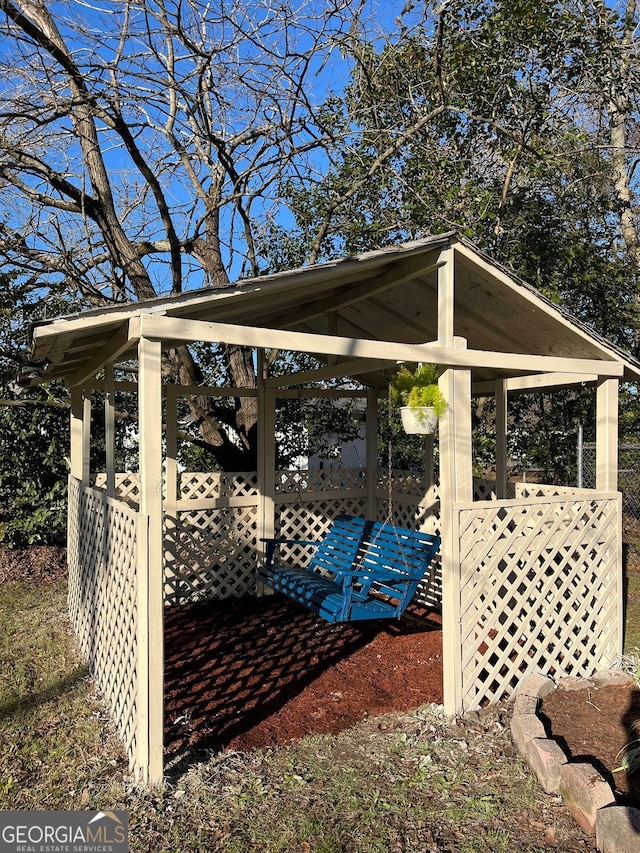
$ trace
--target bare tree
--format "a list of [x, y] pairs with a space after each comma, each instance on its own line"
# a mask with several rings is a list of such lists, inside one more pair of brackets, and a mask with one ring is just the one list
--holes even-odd
[[[143, 299], [197, 285], [224, 286], [233, 278], [261, 272], [256, 242], [257, 228], [279, 212], [277, 190], [290, 174], [304, 172], [305, 162], [331, 138], [319, 121], [315, 101], [327, 96], [319, 81], [326, 64], [361, 14], [362, 0], [207, 1], [203, 0], [97, 0], [96, 4], [77, 0], [54, 4], [31, 0], [0, 0], [0, 64], [2, 95], [0, 110], [0, 189], [3, 213], [0, 223], [0, 253], [6, 263], [19, 272], [28, 291], [65, 293], [95, 305]], [[191, 399], [192, 418], [224, 468], [252, 467], [255, 463], [255, 401], [245, 397], [238, 400], [234, 411], [219, 409], [207, 397]], [[197, 385], [203, 380], [200, 367], [187, 347], [170, 351], [165, 369], [176, 381]], [[251, 355], [238, 346], [224, 352], [230, 381], [240, 388], [256, 385]]]

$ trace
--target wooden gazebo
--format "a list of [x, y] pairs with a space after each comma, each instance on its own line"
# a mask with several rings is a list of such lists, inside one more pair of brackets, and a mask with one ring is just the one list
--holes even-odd
[[[455, 713], [501, 699], [531, 669], [584, 675], [611, 661], [622, 648], [621, 500], [617, 488], [618, 381], [640, 379], [640, 365], [611, 344], [593, 334], [453, 232], [312, 267], [241, 282], [231, 288], [202, 290], [65, 317], [33, 327], [30, 382], [64, 378], [72, 392], [68, 543], [71, 615], [83, 650], [110, 705], [136, 774], [142, 780], [159, 780], [163, 773], [163, 607], [199, 598], [237, 596], [254, 592], [253, 569], [261, 557], [261, 538], [275, 534], [315, 537], [341, 512], [384, 520], [390, 485], [396, 523], [442, 534], [441, 569], [420, 594], [442, 605], [445, 709]], [[513, 495], [507, 481], [507, 405], [510, 392], [562, 388], [585, 383], [596, 385], [597, 488], [593, 489], [518, 484]], [[279, 397], [355, 394], [366, 399], [367, 453], [363, 470], [275, 471], [275, 410]], [[427, 463], [425, 474], [388, 470], [376, 459], [377, 397], [386, 391], [386, 370], [400, 363], [434, 362], [442, 369], [440, 383], [451, 408], [439, 427], [439, 475]], [[256, 472], [183, 472], [176, 465], [178, 399], [192, 394], [256, 394], [259, 409], [258, 464]], [[196, 341], [253, 346], [259, 370], [256, 390], [163, 384], [162, 349]], [[497, 428], [495, 484], [473, 483], [471, 409], [473, 395], [495, 396]], [[134, 471], [117, 471], [113, 458], [115, 394], [137, 393], [140, 462]], [[90, 470], [91, 391], [105, 391], [106, 462], [104, 471]], [[278, 377], [270, 375], [268, 351], [276, 349], [312, 353], [323, 365], [316, 370]], [[310, 382], [342, 376], [356, 377], [363, 389], [340, 392], [307, 387]], [[137, 360], [137, 378], [115, 382], [113, 365]]]

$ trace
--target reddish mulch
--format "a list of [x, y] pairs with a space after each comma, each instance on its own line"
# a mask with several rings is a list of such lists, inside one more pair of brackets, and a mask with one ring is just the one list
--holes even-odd
[[0, 583], [4, 583], [17, 581], [41, 583], [51, 583], [67, 575], [66, 548], [58, 546], [33, 545], [28, 547], [14, 549], [7, 547], [0, 547]]
[[640, 690], [633, 687], [610, 686], [596, 689], [574, 691], [558, 689], [543, 700], [541, 714], [550, 734], [576, 761], [590, 761], [612, 786], [620, 803], [640, 808], [640, 774], [635, 774], [630, 777], [623, 771], [614, 772], [621, 765], [623, 748], [632, 740], [640, 736], [640, 731], [634, 731], [634, 724], [640, 720]]
[[165, 747], [169, 754], [195, 749], [244, 750], [287, 743], [312, 733], [336, 733], [371, 715], [410, 710], [425, 703], [442, 703], [442, 639], [439, 615], [415, 607], [399, 622], [364, 622], [331, 626], [300, 606], [277, 595], [258, 599], [247, 599], [165, 609]]

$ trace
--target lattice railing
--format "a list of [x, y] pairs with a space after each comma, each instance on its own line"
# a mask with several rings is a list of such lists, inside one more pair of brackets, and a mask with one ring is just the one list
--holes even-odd
[[558, 496], [537, 498], [514, 502], [498, 501], [454, 509], [459, 547], [460, 583], [462, 706], [467, 710], [505, 698], [524, 674], [532, 670], [555, 674], [589, 675], [600, 665], [608, 665], [617, 654], [622, 620], [619, 563], [620, 533], [620, 502], [616, 496], [587, 497]]
[[572, 486], [562, 486], [532, 483], [515, 483], [515, 490], [516, 497], [523, 499], [534, 497], [569, 496], [588, 496], [593, 494], [593, 490], [579, 488]]
[[169, 603], [182, 603], [214, 598], [240, 597], [255, 590], [254, 574], [256, 566], [257, 506], [253, 505], [218, 508], [180, 512], [178, 519], [165, 518], [165, 600]]
[[[115, 475], [115, 491], [116, 495], [120, 500], [124, 501], [137, 509], [140, 503], [140, 481], [139, 474], [135, 472], [117, 472]], [[106, 489], [106, 473], [99, 473], [95, 475], [95, 486], [102, 490]]]
[[325, 468], [323, 469], [297, 470], [281, 470], [276, 473], [276, 492], [286, 494], [296, 494], [300, 492], [304, 493], [318, 491], [325, 491], [349, 489], [362, 489], [366, 488], [364, 468]]
[[215, 598], [241, 597], [255, 590], [254, 574], [257, 557], [257, 527], [258, 507], [257, 474], [253, 472], [190, 472], [181, 474], [178, 489], [178, 501], [175, 515], [165, 517], [165, 599], [168, 603], [177, 604]]
[[189, 473], [185, 472], [180, 475], [179, 492], [180, 498], [184, 500], [205, 499], [224, 497], [255, 497], [257, 490], [257, 474], [253, 472], [223, 472]]
[[[180, 475], [177, 512], [165, 521], [165, 595], [168, 602], [181, 603], [209, 598], [240, 597], [254, 591], [253, 573], [257, 556], [257, 519], [258, 507], [257, 474], [253, 472], [185, 472]], [[275, 528], [283, 538], [321, 538], [333, 518], [340, 514], [366, 515], [368, 505], [365, 469], [359, 468], [329, 468], [305, 471], [287, 470], [276, 472]], [[440, 535], [439, 499], [437, 487], [425, 498], [426, 481], [423, 473], [393, 469], [391, 483], [391, 523], [412, 529], [425, 529]], [[434, 574], [419, 588], [417, 599], [433, 606], [441, 606], [441, 568], [439, 558], [434, 561]], [[135, 472], [116, 473], [116, 494], [136, 508], [139, 500], [139, 478]], [[380, 469], [377, 476], [375, 503], [377, 521], [386, 521], [389, 511], [389, 486], [387, 470]], [[495, 500], [495, 484], [490, 481], [474, 480], [475, 500]], [[303, 562], [310, 557], [310, 549], [293, 546], [282, 557]], [[96, 486], [105, 489], [105, 475], [97, 475]]]
[[128, 753], [131, 769], [137, 769], [137, 583], [137, 542], [141, 521], [137, 512], [122, 502], [107, 498], [100, 489], [81, 486], [75, 478], [69, 478], [69, 610], [81, 649], [104, 696]]
[[[258, 517], [259, 497], [256, 472], [183, 473], [180, 479], [176, 512], [165, 519], [165, 599], [172, 604], [213, 598], [239, 597], [255, 592], [254, 573], [258, 552]], [[274, 513], [275, 529], [279, 537], [293, 539], [321, 539], [332, 520], [340, 514], [367, 515], [368, 493], [364, 469], [328, 468], [305, 471], [287, 470], [277, 471]], [[432, 532], [439, 532], [438, 497], [424, 498], [424, 474], [393, 470], [392, 479], [393, 523], [414, 529], [425, 527]], [[441, 573], [438, 559], [434, 564], [435, 575], [419, 589], [418, 598], [433, 606], [439, 606], [441, 599]], [[386, 471], [379, 471], [375, 494], [378, 520], [386, 520], [388, 505], [388, 484]], [[282, 549], [282, 558], [304, 564], [311, 556], [310, 547], [292, 546]]]
[[[177, 513], [165, 521], [165, 595], [168, 602], [179, 603], [210, 598], [238, 597], [254, 591], [254, 571], [258, 554], [258, 504], [257, 476], [254, 472], [244, 473], [186, 473], [181, 475]], [[276, 472], [275, 528], [279, 537], [294, 539], [320, 539], [331, 522], [339, 514], [366, 515], [368, 503], [366, 478], [364, 469], [332, 468], [306, 471], [288, 470]], [[418, 505], [424, 497], [424, 476], [413, 472], [394, 471], [392, 485], [394, 496], [394, 523], [417, 529], [429, 518], [432, 528], [440, 528], [433, 505]], [[439, 565], [436, 574], [419, 592], [422, 599], [439, 604], [441, 586]], [[299, 545], [282, 550], [282, 557], [304, 564], [310, 557], [311, 549]], [[387, 513], [386, 505], [378, 492], [379, 519], [384, 520]], [[386, 472], [380, 472], [377, 488], [387, 489]]]

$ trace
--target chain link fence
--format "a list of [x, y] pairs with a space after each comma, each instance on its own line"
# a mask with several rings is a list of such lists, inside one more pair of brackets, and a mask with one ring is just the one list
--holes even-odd
[[[623, 512], [627, 516], [640, 521], [640, 444], [621, 444], [619, 448], [618, 465], [618, 488], [622, 492], [623, 504]], [[586, 488], [595, 488], [596, 476], [596, 444], [591, 442], [582, 444], [581, 463], [579, 457], [579, 478], [581, 472], [581, 483]]]

